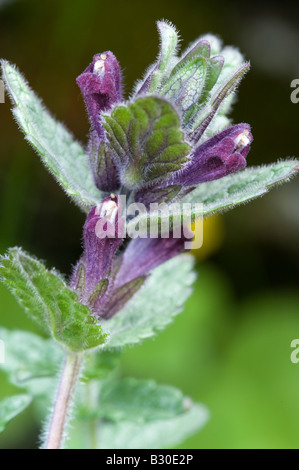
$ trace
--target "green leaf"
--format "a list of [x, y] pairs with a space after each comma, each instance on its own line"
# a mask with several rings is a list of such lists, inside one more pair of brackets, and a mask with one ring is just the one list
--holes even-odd
[[127, 232], [130, 234], [137, 230], [140, 236], [148, 234], [151, 227], [153, 228], [158, 227], [162, 233], [163, 226], [172, 228], [174, 226], [184, 223], [184, 211], [185, 205], [190, 204], [190, 218], [194, 220], [201, 217], [206, 217], [218, 212], [231, 209], [238, 205], [264, 195], [273, 187], [287, 181], [299, 171], [299, 161], [295, 160], [285, 160], [273, 164], [257, 167], [250, 167], [217, 180], [199, 184], [194, 190], [186, 195], [180, 203], [171, 204], [168, 211], [147, 211], [142, 212], [127, 223]]
[[96, 416], [102, 418], [115, 422], [120, 421], [131, 421], [139, 423], [164, 419], [168, 419], [184, 412], [184, 408], [185, 398], [180, 390], [170, 386], [162, 385], [158, 385], [152, 380], [139, 380], [132, 378], [127, 378], [121, 381], [109, 382], [104, 385], [101, 391], [99, 407], [96, 411]]
[[[184, 120], [186, 127], [190, 127], [197, 128], [206, 117], [210, 118], [206, 123], [205, 138], [211, 137], [222, 130], [230, 124], [230, 120], [227, 116], [231, 110], [235, 94], [233, 94], [231, 88], [227, 88], [227, 84], [233, 79], [235, 89], [240, 79], [239, 72], [248, 66], [244, 62], [244, 57], [237, 49], [230, 46], [222, 48], [222, 43], [218, 38], [209, 34], [201, 37], [190, 46], [182, 55], [179, 61], [175, 66], [172, 72], [173, 73], [190, 60], [201, 55], [206, 58], [208, 66], [204, 87], [197, 103], [193, 104], [186, 114]], [[223, 90], [225, 93], [225, 100], [223, 97]], [[216, 103], [211, 103], [217, 98]]]
[[160, 85], [169, 70], [175, 61], [177, 60], [175, 55], [178, 44], [178, 34], [175, 28], [171, 23], [163, 21], [158, 21], [157, 24], [158, 31], [160, 38], [160, 50], [158, 58], [156, 62], [150, 66], [145, 75], [144, 78], [136, 83], [135, 88], [134, 96], [142, 94], [151, 93], [155, 92]]
[[171, 71], [171, 75], [176, 73], [179, 69], [194, 59], [199, 57], [203, 57], [207, 59], [210, 58], [210, 45], [208, 41], [204, 40], [200, 40], [195, 42], [192, 46], [182, 53], [175, 66]]
[[101, 193], [94, 184], [92, 174], [87, 156], [79, 143], [75, 141], [70, 133], [61, 123], [57, 122], [45, 108], [40, 100], [32, 91], [23, 77], [14, 66], [5, 60], [1, 61], [4, 82], [14, 105], [13, 113], [17, 121], [24, 133], [26, 138], [39, 154], [43, 163], [53, 174], [55, 178], [61, 185], [67, 194], [80, 206], [87, 210], [98, 203], [102, 198]]
[[208, 62], [208, 70], [203, 92], [200, 97], [198, 103], [201, 107], [208, 100], [210, 93], [210, 92], [216, 83], [221, 73], [223, 67], [224, 59], [222, 56], [216, 56], [211, 58]]
[[[244, 76], [248, 71], [250, 66], [249, 63], [244, 63], [228, 80], [223, 86], [217, 88], [216, 92], [208, 102], [204, 109], [200, 109], [194, 121], [193, 127], [193, 131], [190, 132], [190, 138], [197, 143], [201, 143], [200, 139], [204, 133], [219, 109], [235, 90]], [[221, 73], [220, 76], [221, 79]], [[218, 86], [218, 80], [217, 83]]]
[[159, 92], [162, 95], [164, 95], [178, 106], [184, 114], [187, 113], [189, 108], [198, 102], [204, 88], [208, 70], [208, 59], [201, 57], [197, 57], [178, 68], [174, 70]]
[[126, 187], [133, 189], [137, 188], [141, 181], [148, 182], [166, 175], [170, 172], [181, 169], [181, 165], [187, 161], [187, 156], [190, 151], [190, 146], [184, 142], [184, 135], [180, 128], [180, 120], [172, 105], [162, 98], [149, 96], [144, 98], [140, 98], [127, 106], [122, 105], [114, 108], [110, 115], [104, 115], [104, 126], [106, 130], [108, 139], [119, 161], [119, 166], [125, 169], [122, 178]]
[[0, 269], [1, 280], [7, 285], [28, 314], [32, 318], [65, 347], [72, 351], [80, 351], [96, 347], [105, 342], [106, 336], [87, 307], [79, 303], [77, 294], [69, 289], [62, 277], [55, 270], [47, 271], [44, 265], [24, 252], [19, 248], [11, 248], [7, 256], [0, 258], [1, 262]]
[[172, 259], [153, 270], [149, 278], [141, 290], [135, 294], [134, 298], [123, 309], [110, 319], [102, 322], [103, 329], [110, 332], [110, 340], [107, 344], [107, 348], [117, 347], [132, 343], [131, 344], [139, 342], [143, 339], [154, 336], [159, 331], [163, 329], [172, 321], [174, 316], [181, 312], [184, 304], [191, 292], [191, 286], [195, 278], [195, 275], [192, 269], [193, 265], [193, 258], [189, 255], [182, 255]]
[[230, 79], [244, 63], [244, 57], [237, 48], [231, 46], [227, 46], [222, 48], [219, 54], [224, 57], [224, 64], [219, 78], [217, 82], [217, 86], [224, 86], [226, 82]]
[[21, 394], [19, 395], [15, 395], [8, 397], [4, 399], [0, 402], [0, 432], [3, 432], [7, 423], [20, 413], [29, 405], [31, 401], [31, 397], [29, 395]]
[[51, 339], [45, 339], [35, 334], [23, 331], [11, 330], [0, 328], [0, 338], [3, 342], [5, 346], [5, 361], [0, 364], [0, 369], [6, 373], [10, 382], [14, 385], [23, 389], [29, 394], [33, 396], [44, 396], [51, 392], [56, 384], [55, 378], [61, 366], [64, 355], [63, 349]]
[[285, 160], [265, 166], [247, 168], [243, 170], [214, 181], [200, 184], [194, 191], [190, 193], [183, 199], [183, 203], [194, 203], [199, 202], [203, 204], [203, 210], [195, 216], [208, 216], [216, 212], [231, 209], [235, 206], [249, 201], [265, 194], [273, 187], [287, 181], [299, 171], [299, 161], [295, 160]]
[[[216, 37], [209, 34], [201, 37], [201, 41], [208, 41], [211, 48], [211, 54], [219, 57], [219, 53], [224, 60], [220, 75], [217, 79], [217, 88], [218, 90], [226, 84], [230, 79], [241, 67], [245, 60], [239, 50], [231, 46], [222, 47], [221, 41]], [[209, 137], [222, 130], [221, 123], [225, 119], [223, 119], [231, 110], [232, 104], [234, 100], [234, 94], [226, 97], [225, 101], [221, 105], [217, 113], [206, 132]], [[227, 123], [225, 127], [229, 124], [229, 119]]]
[[87, 354], [84, 365], [84, 380], [89, 381], [95, 379], [99, 382], [99, 380], [107, 379], [118, 367], [120, 362], [121, 350], [115, 349], [109, 351], [108, 350], [94, 351], [93, 350], [91, 354]]
[[179, 390], [171, 386], [157, 384], [151, 380], [139, 380], [131, 378], [127, 378], [119, 381], [112, 380], [103, 384], [99, 396], [99, 400], [94, 410], [89, 410], [89, 414], [81, 415], [81, 420], [102, 418], [98, 425], [99, 448], [117, 448], [121, 449], [134, 448], [159, 448], [178, 444], [203, 426], [208, 418], [208, 412], [203, 406], [195, 404]]
[[[182, 113], [184, 126], [188, 128], [192, 125], [192, 121], [209, 98], [210, 92], [216, 83], [222, 70], [224, 62], [224, 57], [218, 55], [210, 58], [210, 44], [205, 40], [200, 40], [191, 48], [184, 53], [171, 72], [168, 79], [164, 79], [163, 84], [159, 89], [159, 94], [164, 95], [176, 104]], [[222, 80], [219, 80], [221, 86]]]
[[99, 438], [99, 448], [104, 449], [153, 449], [168, 448], [179, 444], [204, 426], [209, 417], [208, 411], [204, 406], [196, 404], [190, 404], [190, 408], [184, 412], [168, 419], [161, 419], [140, 423], [132, 421], [127, 421], [111, 422], [101, 421], [99, 424], [98, 434]]
[[154, 92], [160, 84], [164, 73], [167, 69], [171, 60], [174, 56], [177, 48], [178, 42], [178, 34], [175, 28], [172, 24], [162, 21], [158, 21], [157, 25], [161, 43], [160, 46], [160, 51], [157, 63], [154, 67], [154, 71], [150, 74], [150, 81], [149, 92]]

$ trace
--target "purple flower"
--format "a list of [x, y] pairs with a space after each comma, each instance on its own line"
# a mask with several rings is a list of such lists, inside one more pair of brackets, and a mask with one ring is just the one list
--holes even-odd
[[90, 137], [88, 146], [88, 150], [92, 172], [94, 177], [95, 183], [98, 188], [105, 191], [115, 191], [119, 186], [119, 178], [114, 163], [106, 149], [104, 143], [104, 130], [100, 121], [100, 115], [101, 111], [109, 110], [112, 105], [122, 100], [122, 78], [120, 68], [117, 60], [111, 51], [94, 55], [92, 62], [77, 79], [77, 83], [80, 88], [84, 98], [91, 126]]
[[122, 100], [122, 80], [121, 73], [118, 62], [112, 52], [108, 51], [103, 53], [94, 55], [93, 60], [80, 76], [77, 79], [77, 83], [80, 88], [86, 104], [87, 110], [92, 127], [96, 130], [99, 137], [103, 137], [103, 129], [100, 123], [100, 112], [104, 110], [110, 109], [113, 104]]
[[183, 186], [188, 186], [218, 179], [229, 174], [244, 168], [246, 165], [246, 157], [249, 151], [253, 138], [248, 124], [243, 123], [229, 127], [220, 133], [214, 136], [195, 149], [190, 160], [182, 170], [173, 176], [172, 183], [179, 184]]
[[146, 238], [136, 238], [128, 242], [124, 237], [124, 220], [121, 214], [120, 199], [115, 196], [105, 198], [99, 206], [92, 209], [88, 215], [84, 227], [84, 251], [82, 256], [75, 268], [69, 285], [78, 293], [79, 301], [88, 306], [95, 316], [107, 319], [116, 314], [144, 283], [150, 271], [174, 256], [184, 251], [184, 243], [187, 239], [184, 235], [180, 238], [158, 238], [154, 239]]
[[150, 202], [156, 202], [164, 190], [163, 197], [173, 192], [175, 198], [179, 195], [184, 195], [188, 192], [193, 190], [195, 185], [205, 182], [215, 180], [242, 169], [246, 166], [246, 157], [249, 151], [253, 138], [248, 124], [244, 123], [229, 127], [220, 133], [214, 136], [199, 146], [192, 152], [190, 160], [179, 171], [171, 173], [161, 186], [161, 184], [152, 185], [150, 188], [144, 188], [137, 192], [135, 199], [139, 202], [143, 202], [147, 207]]

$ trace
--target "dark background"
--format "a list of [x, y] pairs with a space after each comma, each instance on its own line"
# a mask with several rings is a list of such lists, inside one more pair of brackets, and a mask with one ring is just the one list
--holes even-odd
[[[211, 411], [211, 421], [199, 434], [184, 444], [190, 447], [297, 447], [299, 443], [299, 366], [290, 362], [290, 341], [299, 336], [299, 294], [298, 290], [299, 248], [299, 178], [289, 184], [276, 189], [263, 198], [207, 221], [204, 227], [204, 247], [195, 253], [199, 275], [194, 292], [183, 313], [171, 327], [156, 340], [126, 351], [123, 364], [125, 374], [145, 378], [153, 376], [159, 381], [179, 386], [187, 394], [208, 405]], [[0, 56], [16, 64], [52, 113], [70, 129], [79, 140], [86, 142], [88, 124], [83, 103], [75, 80], [96, 53], [111, 49], [118, 58], [124, 73], [125, 93], [129, 94], [134, 83], [158, 54], [158, 41], [155, 20], [168, 18], [180, 30], [183, 48], [200, 35], [209, 32], [220, 36], [226, 45], [236, 45], [251, 63], [251, 70], [241, 85], [232, 116], [234, 122], [250, 122], [255, 139], [248, 157], [248, 165], [259, 165], [291, 156], [299, 156], [299, 106], [290, 101], [290, 82], [299, 76], [299, 21], [295, 3], [249, 3], [189, 0], [115, 1], [78, 0], [20, 1], [0, 1]], [[25, 141], [12, 118], [9, 100], [6, 96], [6, 103], [0, 105], [0, 252], [4, 253], [9, 246], [19, 245], [68, 275], [81, 252], [81, 234], [84, 216], [67, 198], [41, 164], [38, 157]], [[33, 447], [37, 445], [38, 423], [29, 409], [10, 424], [0, 439], [0, 447]], [[35, 329], [4, 287], [0, 286], [0, 324], [11, 328]], [[5, 396], [11, 389], [0, 375], [0, 397]]]

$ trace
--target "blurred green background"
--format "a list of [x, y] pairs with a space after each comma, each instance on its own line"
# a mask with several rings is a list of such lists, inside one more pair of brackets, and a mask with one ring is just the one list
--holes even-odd
[[[179, 318], [155, 340], [125, 351], [123, 362], [124, 374], [142, 378], [154, 377], [160, 382], [178, 386], [187, 394], [210, 407], [211, 419], [203, 430], [185, 443], [184, 448], [299, 448], [299, 365], [290, 362], [291, 340], [299, 337], [299, 210], [299, 178], [277, 189], [265, 197], [208, 222], [204, 229], [204, 247], [196, 253], [198, 277], [193, 294]], [[240, 88], [238, 101], [232, 115], [234, 122], [250, 122], [255, 139], [248, 160], [248, 165], [256, 165], [299, 154], [298, 128], [299, 106], [290, 101], [290, 82], [299, 76], [299, 18], [293, 2], [261, 3], [257, 6], [232, 2], [188, 0], [154, 0], [150, 2], [118, 0], [107, 2], [96, 0], [24, 0], [0, 1], [0, 56], [16, 63], [49, 109], [73, 131], [77, 137], [85, 143], [88, 125], [83, 103], [75, 79], [91, 60], [93, 54], [110, 49], [117, 55], [124, 73], [126, 94], [130, 92], [134, 82], [157, 56], [158, 44], [155, 20], [165, 18], [173, 22], [181, 32], [183, 47], [200, 35], [209, 32], [219, 35], [225, 43], [238, 46], [251, 62], [252, 68]], [[81, 252], [81, 231], [85, 216], [66, 198], [17, 129], [10, 112], [10, 104], [7, 96], [6, 102], [0, 106], [0, 252], [4, 253], [9, 246], [19, 245], [68, 275]], [[38, 445], [39, 423], [35, 421], [33, 410], [29, 409], [11, 422], [0, 438], [0, 448], [32, 448]], [[0, 325], [8, 327], [37, 331], [5, 288], [0, 285]], [[14, 390], [0, 374], [0, 399]]]

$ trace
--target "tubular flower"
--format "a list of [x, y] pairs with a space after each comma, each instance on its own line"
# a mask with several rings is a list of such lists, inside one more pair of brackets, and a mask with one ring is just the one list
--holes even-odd
[[175, 238], [171, 236], [167, 238], [135, 238], [128, 242], [124, 237], [124, 220], [121, 214], [121, 206], [118, 196], [106, 197], [99, 206], [92, 209], [88, 215], [84, 227], [84, 252], [76, 266], [70, 282], [71, 287], [78, 292], [80, 302], [88, 306], [95, 315], [104, 318], [109, 318], [121, 309], [124, 305], [143, 284], [151, 270], [184, 250], [184, 243], [187, 237]]

